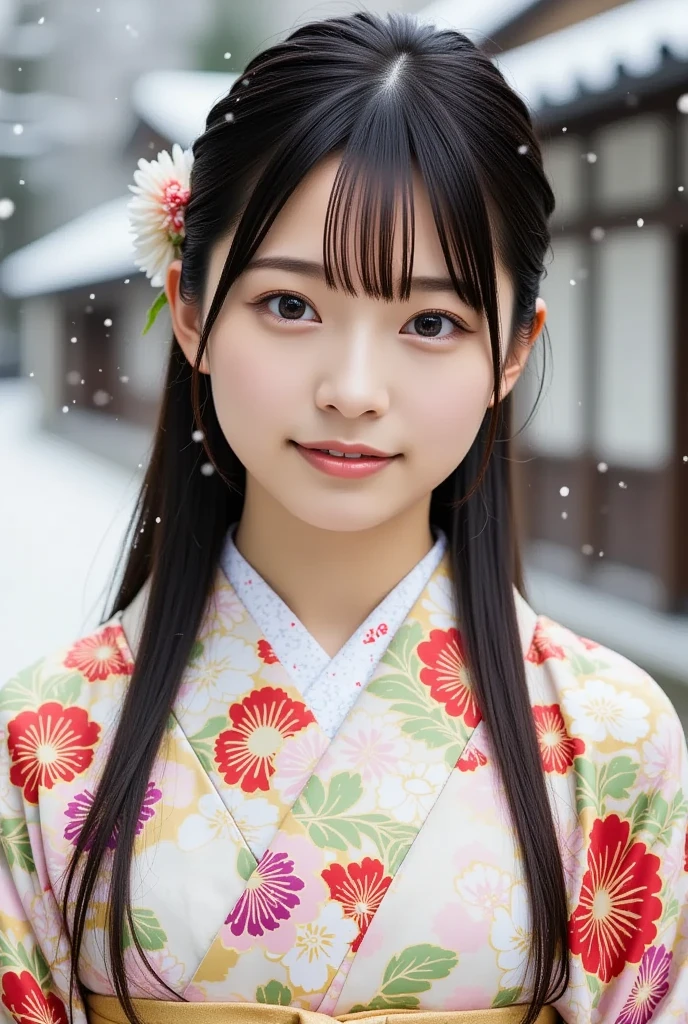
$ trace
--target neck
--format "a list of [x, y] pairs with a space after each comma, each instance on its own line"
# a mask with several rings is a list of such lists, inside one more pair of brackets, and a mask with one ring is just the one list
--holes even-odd
[[275, 591], [328, 653], [334, 655], [376, 606], [429, 551], [434, 543], [429, 525], [429, 499], [394, 518], [368, 530], [337, 532], [316, 528], [292, 516], [252, 480], [247, 489], [243, 513], [234, 538], [238, 550]]

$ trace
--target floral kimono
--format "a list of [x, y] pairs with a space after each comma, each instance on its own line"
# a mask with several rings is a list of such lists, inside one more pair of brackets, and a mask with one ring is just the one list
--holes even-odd
[[[467, 674], [461, 632], [454, 613], [447, 556], [438, 545], [379, 615], [364, 624], [344, 661], [329, 660], [315, 642], [292, 642], [290, 631], [303, 629], [274, 595], [271, 614], [269, 588], [230, 554], [223, 561], [140, 812], [131, 882], [136, 934], [158, 976], [185, 1000], [282, 1004], [336, 1016], [368, 1009], [467, 1010], [522, 1004], [529, 999], [524, 969], [529, 940], [529, 911], [522, 864], [489, 743]], [[556, 1007], [566, 1024], [671, 1024], [688, 1021], [687, 756], [682, 727], [659, 685], [625, 658], [537, 614], [514, 592], [534, 720], [564, 865], [570, 913], [571, 981]], [[134, 663], [137, 600], [78, 643], [22, 671], [0, 691], [0, 1014], [21, 1024], [65, 1024], [70, 952], [61, 924], [62, 880], [105, 760]], [[87, 991], [114, 994], [105, 957], [104, 906], [95, 904], [88, 920], [79, 975]], [[171, 999], [141, 965], [129, 934], [123, 939], [132, 995]], [[85, 1010], [77, 1001], [74, 1020], [84, 1024]]]

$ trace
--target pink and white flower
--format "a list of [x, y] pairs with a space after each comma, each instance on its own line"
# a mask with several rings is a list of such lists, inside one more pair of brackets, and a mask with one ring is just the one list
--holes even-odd
[[128, 203], [129, 216], [136, 252], [135, 262], [146, 274], [154, 287], [164, 286], [167, 267], [177, 256], [185, 234], [184, 217], [190, 194], [190, 177], [193, 164], [193, 154], [191, 149], [184, 150], [175, 142], [171, 154], [166, 151], [159, 152], [157, 160], [149, 161], [140, 158], [134, 175], [135, 185], [128, 185], [134, 196]]
[[287, 967], [292, 984], [308, 992], [320, 991], [326, 986], [330, 969], [338, 970], [358, 932], [358, 925], [353, 919], [346, 917], [342, 906], [335, 900], [326, 904], [315, 921], [305, 923], [297, 927], [295, 943], [282, 959], [282, 963]]
[[601, 743], [609, 736], [618, 741], [632, 743], [647, 735], [649, 728], [648, 715], [650, 709], [644, 701], [602, 679], [588, 679], [583, 687], [568, 690], [564, 695], [562, 703], [571, 719], [571, 733]]

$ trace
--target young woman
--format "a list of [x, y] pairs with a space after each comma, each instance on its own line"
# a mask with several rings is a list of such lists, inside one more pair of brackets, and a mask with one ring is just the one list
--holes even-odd
[[[315, 1023], [335, 1018], [437, 1024], [535, 1023], [666, 1024], [688, 1020], [687, 757], [680, 721], [655, 681], [623, 657], [534, 612], [524, 598], [510, 502], [511, 392], [545, 323], [546, 309], [538, 295], [554, 202], [527, 110], [486, 56], [460, 34], [361, 14], [306, 26], [253, 60], [242, 79], [213, 107], [192, 152], [142, 163], [132, 207], [141, 264], [169, 303], [174, 335], [157, 433], [113, 615], [91, 635], [22, 672], [2, 689], [0, 959], [3, 1013], [20, 1024], [192, 1021]], [[162, 202], [166, 243], [154, 226]]]

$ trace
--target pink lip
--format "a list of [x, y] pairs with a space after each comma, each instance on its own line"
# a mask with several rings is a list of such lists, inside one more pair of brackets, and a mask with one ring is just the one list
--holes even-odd
[[385, 452], [364, 444], [347, 443], [330, 440], [300, 444], [297, 446], [307, 449], [320, 449], [336, 451], [340, 451], [346, 454], [352, 454], [359, 453], [363, 455], [368, 455], [383, 459], [393, 458], [394, 456], [389, 453]]
[[294, 446], [303, 459], [315, 468], [328, 475], [351, 479], [360, 479], [379, 472], [391, 463], [397, 456], [376, 455], [370, 453], [375, 451], [366, 446], [341, 445], [337, 446], [333, 443], [325, 442], [330, 450], [355, 453], [359, 451], [363, 457], [356, 459], [348, 459], [338, 456], [331, 456], [325, 451], [320, 450], [320, 445], [312, 447], [298, 444], [294, 441]]

